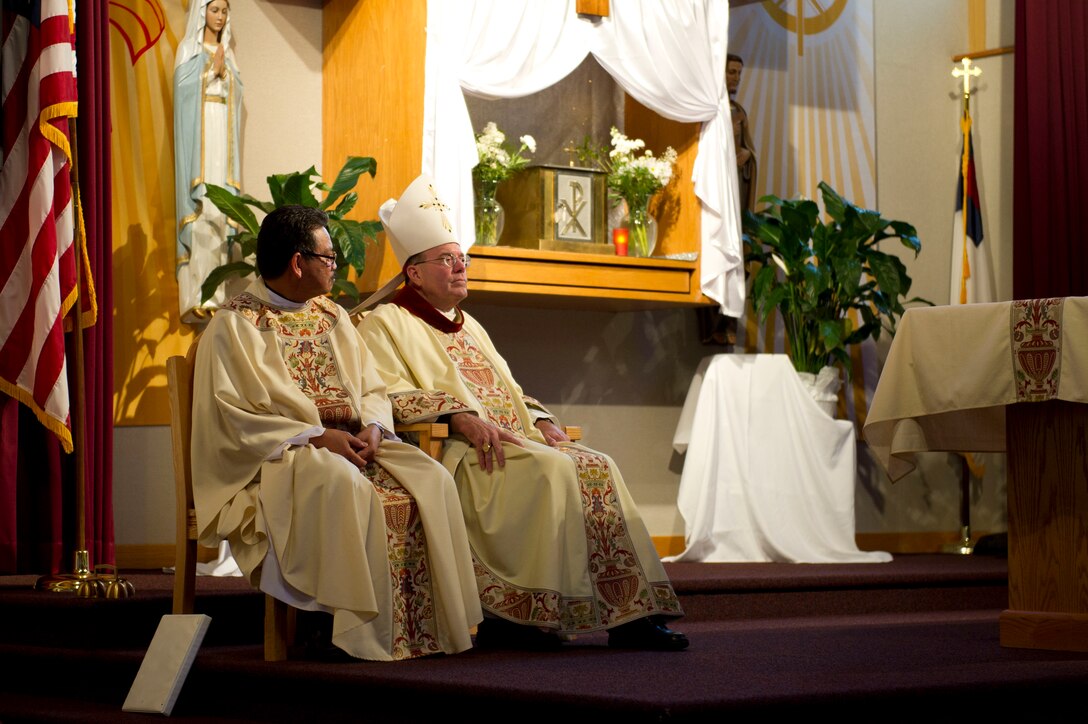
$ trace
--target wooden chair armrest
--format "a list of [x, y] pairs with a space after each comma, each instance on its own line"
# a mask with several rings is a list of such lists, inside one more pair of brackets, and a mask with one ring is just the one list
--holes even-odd
[[419, 448], [436, 460], [440, 460], [442, 451], [442, 441], [449, 436], [449, 425], [444, 423], [416, 423], [412, 424], [398, 424], [394, 426], [394, 432], [399, 435], [406, 433], [418, 434]]
[[432, 436], [439, 437], [448, 437], [448, 424], [444, 423], [415, 423], [411, 424], [396, 424], [393, 430], [399, 434], [400, 432], [411, 433], [429, 432]]
[[[393, 431], [398, 434], [410, 433], [419, 435], [419, 448], [436, 460], [441, 460], [442, 440], [449, 438], [449, 425], [444, 423], [415, 423], [411, 424], [396, 424]], [[576, 442], [582, 439], [583, 435], [581, 426], [564, 425], [562, 429], [572, 442]]]

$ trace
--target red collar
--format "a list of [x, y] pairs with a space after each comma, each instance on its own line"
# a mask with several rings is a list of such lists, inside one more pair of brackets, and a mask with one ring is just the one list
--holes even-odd
[[406, 284], [397, 293], [391, 301], [440, 331], [447, 333], [460, 332], [464, 322], [464, 315], [458, 308], [456, 321], [452, 321], [447, 318], [412, 287]]

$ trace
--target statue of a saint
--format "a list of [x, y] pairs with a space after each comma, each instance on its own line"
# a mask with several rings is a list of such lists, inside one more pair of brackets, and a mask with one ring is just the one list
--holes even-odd
[[743, 68], [743, 61], [738, 55], [728, 54], [726, 68], [726, 84], [730, 99], [730, 106], [734, 135], [734, 142], [736, 153], [741, 210], [754, 210], [757, 172], [757, 164], [754, 144], [750, 132], [747, 112], [736, 100]]
[[177, 50], [174, 73], [174, 147], [177, 230], [177, 275], [181, 321], [193, 323], [207, 320], [207, 309], [217, 308], [226, 298], [227, 290], [222, 286], [206, 304], [201, 304], [201, 285], [213, 269], [228, 262], [228, 221], [215, 205], [205, 200], [205, 184], [212, 183], [238, 193], [240, 188], [240, 122], [243, 89], [233, 51], [229, 0], [191, 0], [184, 36]]

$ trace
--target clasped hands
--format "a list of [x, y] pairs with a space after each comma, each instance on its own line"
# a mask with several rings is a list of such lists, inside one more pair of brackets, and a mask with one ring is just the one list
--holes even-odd
[[354, 434], [339, 429], [326, 429], [322, 435], [311, 438], [308, 442], [316, 448], [324, 448], [340, 455], [360, 469], [373, 462], [380, 454], [379, 446], [383, 438], [382, 429], [377, 424], [370, 424], [358, 433]]
[[[455, 413], [449, 417], [449, 425], [452, 432], [461, 435], [476, 449], [479, 465], [490, 474], [496, 465], [500, 468], [505, 467], [505, 457], [501, 445], [505, 441], [523, 448], [523, 442], [519, 436], [482, 419], [477, 415], [470, 413]], [[555, 446], [562, 442], [569, 442], [569, 437], [550, 420], [541, 419], [536, 421], [535, 425], [542, 433], [548, 445]]]
[[213, 77], [226, 78], [225, 52], [221, 43], [217, 48], [213, 56], [212, 63]]

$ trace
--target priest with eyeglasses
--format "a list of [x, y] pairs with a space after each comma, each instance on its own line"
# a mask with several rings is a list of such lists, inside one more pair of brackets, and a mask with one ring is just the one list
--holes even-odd
[[467, 295], [468, 258], [455, 236], [433, 179], [420, 175], [399, 197], [385, 202], [378, 213], [403, 272], [359, 307], [365, 308], [404, 282], [390, 301], [365, 314], [358, 328], [388, 389], [396, 423], [447, 422], [451, 429], [441, 460], [456, 482], [470, 543], [484, 618], [477, 631], [477, 647], [554, 649], [577, 634], [608, 630], [610, 647], [681, 651], [689, 640], [665, 624], [683, 613], [643, 522], [614, 462], [608, 456], [571, 442], [543, 404], [525, 394], [481, 325], [457, 306]]
[[192, 447], [193, 486], [200, 543], [214, 546], [225, 539], [251, 585], [301, 610], [316, 611], [329, 637], [314, 654], [345, 653], [355, 658], [388, 662], [471, 649], [470, 629], [481, 619], [469, 547], [453, 479], [432, 457], [396, 438], [386, 390], [346, 311], [327, 297], [333, 285], [336, 257], [323, 210], [286, 205], [269, 213], [262, 222], [257, 244], [258, 279], [220, 308], [201, 337], [195, 353]]

